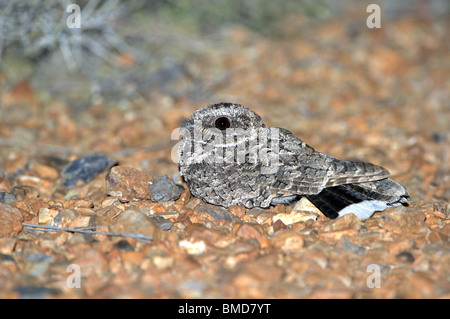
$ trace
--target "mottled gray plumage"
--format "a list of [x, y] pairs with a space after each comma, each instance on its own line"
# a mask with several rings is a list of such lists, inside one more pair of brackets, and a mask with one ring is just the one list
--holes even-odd
[[257, 207], [267, 207], [272, 204], [291, 201], [304, 195], [327, 215], [332, 218], [339, 217], [342, 209], [356, 203], [367, 201], [373, 201], [375, 210], [406, 202], [409, 196], [402, 186], [388, 178], [389, 172], [382, 167], [365, 162], [345, 161], [316, 151], [286, 129], [266, 127], [259, 115], [239, 104], [219, 103], [197, 110], [182, 126], [183, 137], [179, 147], [179, 170], [189, 187], [192, 194], [210, 203], [227, 207], [231, 205], [242, 205], [248, 208]]

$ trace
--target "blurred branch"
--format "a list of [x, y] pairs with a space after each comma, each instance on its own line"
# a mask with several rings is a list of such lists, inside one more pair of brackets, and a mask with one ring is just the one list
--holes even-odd
[[[38, 225], [34, 224], [26, 223], [22, 223], [23, 226], [38, 230], [39, 231], [61, 231], [73, 233], [77, 233], [93, 235], [101, 235], [115, 237], [132, 238], [142, 242], [149, 243], [153, 241], [153, 238], [145, 235], [129, 233], [115, 233], [103, 232], [95, 231], [96, 226], [79, 228], [68, 228], [53, 226]], [[30, 229], [24, 228], [28, 231]]]

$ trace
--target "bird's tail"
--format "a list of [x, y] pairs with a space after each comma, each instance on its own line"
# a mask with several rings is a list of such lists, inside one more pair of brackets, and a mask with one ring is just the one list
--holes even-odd
[[363, 220], [369, 218], [375, 211], [382, 211], [391, 206], [396, 206], [401, 204], [406, 205], [410, 196], [402, 186], [389, 178], [376, 181], [348, 184], [330, 187], [323, 189], [319, 194], [307, 196], [308, 200], [314, 204], [326, 216], [333, 219], [351, 213], [355, 214], [359, 219]]

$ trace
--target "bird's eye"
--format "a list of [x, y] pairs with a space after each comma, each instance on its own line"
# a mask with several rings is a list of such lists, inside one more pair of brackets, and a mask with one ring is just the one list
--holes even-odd
[[231, 126], [231, 122], [229, 118], [225, 117], [220, 117], [215, 120], [215, 127], [219, 129], [220, 130], [225, 130]]

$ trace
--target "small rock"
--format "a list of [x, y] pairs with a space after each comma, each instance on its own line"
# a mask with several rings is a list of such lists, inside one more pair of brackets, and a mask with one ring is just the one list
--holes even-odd
[[121, 254], [121, 258], [125, 269], [135, 269], [135, 267], [138, 267], [142, 265], [144, 256], [143, 252], [139, 251], [130, 251], [126, 252], [122, 252]]
[[152, 181], [152, 177], [146, 173], [130, 167], [114, 166], [111, 169], [106, 176], [106, 187], [108, 195], [116, 197], [122, 202], [135, 201], [145, 199], [150, 199], [152, 196], [149, 185]]
[[50, 263], [54, 261], [54, 259], [52, 256], [41, 253], [32, 253], [25, 256], [25, 261], [32, 263]]
[[173, 222], [177, 220], [180, 215], [181, 214], [175, 211], [169, 211], [167, 212], [163, 212], [158, 214], [158, 216], [163, 218], [171, 220]]
[[450, 238], [450, 223], [442, 227], [439, 231], [440, 235], [441, 234], [448, 242]]
[[9, 262], [16, 263], [16, 261], [12, 255], [10, 254], [8, 254], [0, 253], [0, 260], [3, 262]]
[[284, 224], [281, 220], [277, 220], [277, 221], [273, 223], [273, 231], [276, 232], [282, 229], [287, 229], [288, 227], [288, 226]]
[[[266, 210], [262, 210], [255, 218], [256, 222], [261, 225], [272, 225], [273, 223], [273, 219], [276, 213], [275, 213], [272, 211], [265, 209]], [[278, 206], [282, 206], [284, 205], [280, 205]]]
[[43, 181], [40, 177], [27, 175], [19, 175], [17, 179], [20, 184], [29, 186], [34, 187], [40, 190], [43, 183]]
[[177, 201], [178, 202], [183, 205], [187, 203], [190, 199], [191, 198], [191, 194], [189, 190], [190, 189], [185, 189], [187, 190], [183, 190], [180, 196]]
[[446, 141], [446, 136], [444, 132], [433, 132], [431, 135], [432, 138], [434, 142], [438, 143], [442, 143]]
[[27, 198], [37, 198], [39, 195], [39, 191], [35, 187], [26, 185], [22, 185], [24, 186], [16, 186], [12, 188], [11, 193], [16, 199], [17, 201], [21, 201], [26, 199]]
[[429, 242], [442, 241], [446, 242], [448, 241], [448, 237], [444, 236], [438, 231], [432, 231], [427, 235], [427, 239]]
[[190, 209], [193, 209], [199, 205], [203, 203], [205, 203], [200, 199], [195, 197], [191, 197], [189, 201], [187, 202], [185, 206]]
[[351, 242], [346, 238], [344, 236], [344, 238], [340, 240], [337, 246], [339, 247], [342, 242], [342, 248], [346, 251], [350, 251], [358, 255], [362, 256], [367, 255], [368, 252], [367, 249], [363, 246], [358, 245]]
[[121, 215], [117, 218], [115, 223], [109, 226], [112, 232], [121, 233], [129, 233], [153, 237], [153, 239], [159, 238], [160, 229], [151, 218], [144, 214], [133, 209], [128, 209]]
[[284, 213], [276, 214], [273, 218], [273, 223], [279, 220], [284, 223], [283, 224], [287, 225], [291, 225], [295, 223], [310, 220], [316, 220], [318, 216], [308, 211], [294, 210], [290, 213]]
[[234, 205], [230, 205], [228, 209], [230, 213], [231, 213], [237, 217], [242, 219], [245, 215], [245, 208], [244, 206]]
[[15, 287], [14, 290], [18, 292], [20, 294], [20, 298], [23, 299], [40, 299], [47, 298], [50, 296], [55, 296], [61, 294], [60, 290], [56, 288], [49, 288], [41, 286], [23, 286], [19, 287]]
[[158, 270], [162, 270], [167, 269], [173, 266], [174, 262], [174, 258], [172, 256], [168, 255], [165, 255], [161, 256], [153, 256], [152, 260], [154, 264]]
[[124, 252], [133, 251], [134, 251], [134, 247], [128, 241], [124, 239], [122, 239], [113, 245], [113, 247], [118, 249]]
[[150, 214], [160, 214], [166, 212], [166, 208], [160, 203], [152, 203], [149, 212], [150, 210]]
[[70, 199], [66, 201], [65, 200], [63, 207], [66, 209], [76, 209], [81, 207], [84, 208], [90, 208], [94, 207], [94, 204], [92, 200], [86, 199]]
[[206, 250], [206, 245], [204, 241], [194, 241], [192, 242], [188, 240], [181, 240], [179, 243], [179, 247], [183, 248], [189, 255], [199, 255], [205, 252]]
[[391, 254], [396, 255], [404, 251], [408, 251], [412, 249], [413, 249], [416, 244], [414, 241], [408, 238], [402, 239], [399, 238], [391, 243], [390, 243], [386, 245], [388, 249]]
[[361, 225], [361, 222], [357, 216], [353, 214], [348, 214], [336, 219], [334, 219], [329, 221], [329, 223], [324, 226], [324, 231], [329, 232], [337, 232], [346, 230], [350, 229], [354, 229], [360, 225]]
[[33, 214], [38, 215], [39, 210], [43, 208], [49, 208], [49, 205], [47, 201], [45, 201], [41, 198], [28, 198], [22, 201], [18, 201], [14, 202], [13, 206], [25, 211], [29, 212]]
[[58, 177], [58, 172], [55, 168], [42, 164], [38, 163], [34, 163], [31, 168], [40, 178], [50, 180], [56, 180]]
[[302, 197], [295, 205], [293, 209], [293, 211], [299, 211], [310, 212], [316, 215], [322, 215], [322, 212], [315, 206], [305, 197]]
[[408, 276], [408, 280], [405, 280], [400, 290], [402, 292], [401, 296], [404, 298], [413, 299], [428, 299], [435, 298], [434, 282], [431, 277], [431, 274], [423, 273], [413, 273]]
[[17, 240], [13, 238], [0, 238], [0, 254], [11, 254], [13, 251], [16, 245], [16, 242]]
[[198, 205], [195, 209], [198, 213], [203, 213], [207, 214], [213, 218], [217, 219], [221, 219], [231, 221], [235, 221], [236, 217], [226, 209], [220, 206], [217, 206], [203, 203]]
[[17, 235], [21, 231], [23, 227], [22, 225], [23, 217], [19, 209], [15, 207], [9, 205], [5, 203], [0, 203], [0, 237], [13, 237]]
[[102, 207], [94, 211], [97, 216], [99, 216], [105, 220], [109, 220], [107, 221], [113, 220], [119, 216], [123, 211], [121, 208], [114, 206], [105, 206], [107, 207]]
[[69, 224], [69, 228], [82, 228], [87, 227], [91, 225], [92, 216], [81, 215], [77, 217]]
[[79, 214], [79, 213], [72, 209], [62, 209], [53, 219], [53, 223], [55, 226], [62, 227], [69, 227], [70, 223], [74, 220], [76, 219]]
[[202, 213], [198, 213], [198, 212], [194, 210], [190, 210], [183, 216], [182, 221], [186, 220], [190, 220], [188, 224], [193, 223], [197, 224], [197, 223], [201, 224], [205, 224], [204, 225], [213, 221], [215, 220], [210, 216], [210, 215]]
[[[278, 282], [282, 279], [283, 273], [283, 269], [277, 265], [277, 254], [271, 254], [269, 255], [264, 255], [256, 259], [252, 259], [244, 263], [243, 268], [240, 274], [246, 274], [251, 276], [256, 279], [261, 283], [273, 283]], [[233, 281], [235, 284], [238, 279], [236, 276]]]
[[430, 230], [434, 230], [440, 228], [440, 225], [441, 219], [433, 216], [429, 217], [428, 216], [425, 220], [425, 222], [427, 226]]
[[244, 223], [239, 225], [237, 230], [236, 233], [237, 236], [244, 239], [256, 239], [260, 245], [266, 240], [267, 240], [266, 236], [264, 235], [264, 231], [262, 227], [258, 224], [246, 223]]
[[54, 225], [54, 219], [59, 213], [59, 211], [55, 209], [44, 208], [40, 208], [39, 211], [38, 215], [39, 219], [38, 220], [40, 224]]
[[425, 222], [425, 216], [423, 213], [412, 207], [400, 207], [383, 214], [379, 226], [389, 231], [396, 233], [402, 233], [404, 229], [408, 229], [412, 233], [418, 234], [427, 232], [427, 228]]
[[249, 217], [255, 218], [262, 213], [266, 212], [268, 210], [266, 209], [261, 208], [257, 207], [256, 207], [249, 209], [247, 213], [246, 212], [246, 216], [251, 216]]
[[408, 262], [409, 263], [413, 263], [415, 260], [414, 256], [408, 251], [403, 251], [396, 255], [396, 259], [400, 261]]
[[95, 213], [95, 212], [92, 208], [82, 207], [77, 207], [79, 208], [74, 209], [81, 214], [88, 215], [94, 215]]
[[277, 232], [274, 235], [271, 239], [272, 244], [276, 247], [282, 249], [284, 252], [297, 251], [304, 247], [304, 239], [299, 233], [294, 230], [288, 229], [282, 229]]
[[110, 207], [112, 206], [117, 207], [122, 210], [125, 210], [125, 205], [118, 200], [117, 198], [113, 197], [107, 197], [102, 201], [101, 206], [102, 207]]
[[172, 179], [166, 175], [160, 177], [155, 180], [153, 184], [150, 185], [151, 195], [151, 201], [162, 202], [173, 200], [177, 200], [181, 195], [181, 191], [179, 187], [175, 183]]
[[10, 205], [13, 204], [16, 199], [15, 196], [9, 193], [5, 192], [0, 192], [0, 202], [2, 202]]
[[111, 160], [106, 156], [102, 154], [94, 153], [95, 154], [90, 154], [72, 161], [68, 166], [66, 166], [62, 173], [62, 184], [63, 186], [71, 188], [76, 186], [78, 179], [85, 183], [87, 183], [94, 179], [97, 175], [101, 173], [108, 167], [116, 161]]
[[215, 247], [223, 247], [228, 245], [229, 243], [227, 234], [222, 231], [212, 229], [208, 228], [202, 224], [195, 223], [186, 227], [186, 232], [188, 236], [190, 242], [197, 242], [201, 241], [205, 243], [205, 245]]
[[173, 223], [170, 219], [165, 219], [164, 217], [157, 215], [159, 216], [150, 217], [150, 219], [154, 221], [156, 225], [162, 229], [164, 231], [168, 231], [172, 228], [174, 224]]

